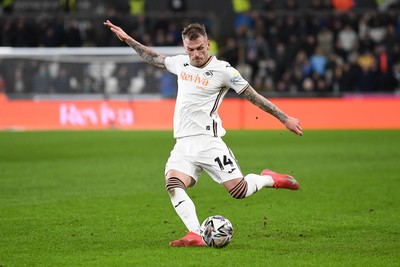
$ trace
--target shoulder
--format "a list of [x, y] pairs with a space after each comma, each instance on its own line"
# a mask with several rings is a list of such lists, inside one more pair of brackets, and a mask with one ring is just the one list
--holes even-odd
[[219, 60], [216, 56], [213, 56], [213, 60], [211, 61], [211, 65], [212, 64], [217, 67], [221, 69], [224, 69], [232, 67], [229, 62], [223, 60]]
[[215, 59], [215, 68], [219, 70], [224, 76], [232, 78], [232, 77], [240, 75], [237, 69], [230, 64], [229, 62], [222, 60]]
[[184, 67], [189, 66], [189, 57], [186, 55], [178, 55], [174, 56], [167, 56], [164, 61], [165, 66], [167, 70], [171, 72], [176, 74], [181, 67]]
[[180, 63], [189, 62], [189, 57], [186, 55], [176, 55], [174, 56], [166, 56], [166, 60], [168, 60], [170, 62]]

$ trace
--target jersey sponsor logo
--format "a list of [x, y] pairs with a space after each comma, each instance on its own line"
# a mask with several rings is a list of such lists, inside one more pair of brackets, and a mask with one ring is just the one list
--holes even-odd
[[188, 63], [184, 63], [183, 66], [186, 67], [190, 65]]
[[205, 87], [207, 87], [209, 83], [209, 79], [207, 78], [202, 77], [198, 74], [194, 75], [194, 74], [187, 73], [184, 71], [182, 71], [179, 76], [179, 77], [181, 80], [191, 82], [195, 84], [197, 88], [205, 90]]

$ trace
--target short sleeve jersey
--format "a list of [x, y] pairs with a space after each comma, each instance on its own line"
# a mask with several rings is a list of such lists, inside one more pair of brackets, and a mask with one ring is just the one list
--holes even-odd
[[166, 57], [165, 62], [166, 69], [177, 76], [178, 88], [174, 114], [174, 137], [177, 138], [196, 135], [206, 134], [217, 137], [225, 135], [226, 132], [222, 125], [222, 121], [218, 114], [219, 107], [224, 97], [231, 87], [236, 93], [240, 94], [248, 88], [249, 84], [246, 80], [242, 78], [238, 71], [225, 61], [219, 60], [214, 56], [211, 56], [207, 62], [201, 67], [197, 67], [190, 65], [189, 57], [185, 54], [176, 56]]

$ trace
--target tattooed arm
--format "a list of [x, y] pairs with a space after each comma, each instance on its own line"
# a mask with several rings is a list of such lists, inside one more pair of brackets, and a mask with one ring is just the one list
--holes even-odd
[[264, 111], [270, 114], [275, 117], [291, 131], [300, 136], [302, 135], [302, 131], [299, 120], [295, 118], [291, 117], [287, 115], [271, 102], [255, 91], [255, 89], [250, 86], [241, 94], [244, 96], [252, 103]]
[[119, 39], [124, 42], [125, 42], [137, 52], [146, 62], [151, 64], [157, 67], [164, 68], [165, 68], [164, 62], [165, 58], [165, 55], [160, 54], [156, 52], [148, 47], [140, 43], [135, 40], [130, 36], [124, 32], [121, 28], [113, 24], [108, 20], [102, 24], [106, 26], [113, 32], [114, 32]]

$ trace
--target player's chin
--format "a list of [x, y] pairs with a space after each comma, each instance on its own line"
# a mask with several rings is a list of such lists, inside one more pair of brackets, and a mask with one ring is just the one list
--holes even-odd
[[199, 67], [204, 65], [205, 63], [201, 60], [193, 60], [191, 63], [192, 66]]

